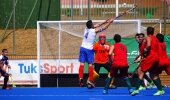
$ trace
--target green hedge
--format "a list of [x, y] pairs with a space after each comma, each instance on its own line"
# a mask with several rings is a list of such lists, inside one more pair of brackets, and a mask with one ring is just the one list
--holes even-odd
[[[60, 0], [38, 0], [37, 4], [36, 5], [32, 15], [28, 23], [28, 27], [31, 28], [36, 28], [36, 22], [39, 20], [43, 21], [46, 20], [60, 20]], [[18, 0], [16, 7], [16, 27], [19, 28], [23, 28], [31, 12], [36, 1], [37, 0]], [[6, 25], [8, 20], [9, 20], [10, 15], [13, 9], [13, 0], [0, 0], [0, 28], [5, 28]], [[12, 28], [12, 23], [13, 19], [11, 19], [9, 26], [9, 28]]]

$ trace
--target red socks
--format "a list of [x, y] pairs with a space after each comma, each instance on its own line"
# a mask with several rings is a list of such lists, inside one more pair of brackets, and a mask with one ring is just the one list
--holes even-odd
[[93, 67], [91, 66], [88, 67], [89, 77], [89, 81], [92, 82], [93, 82], [94, 78], [93, 80]]
[[[93, 82], [93, 67], [91, 66], [88, 67], [89, 77], [89, 81], [92, 82]], [[79, 70], [79, 79], [83, 79], [84, 69], [84, 65], [80, 65]]]
[[84, 65], [80, 65], [79, 70], [79, 79], [83, 79], [84, 69]]

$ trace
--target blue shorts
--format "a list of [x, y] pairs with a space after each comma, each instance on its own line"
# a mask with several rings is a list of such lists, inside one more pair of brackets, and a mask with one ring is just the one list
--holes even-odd
[[89, 64], [93, 64], [94, 60], [94, 52], [95, 51], [91, 50], [81, 47], [80, 49], [79, 56], [79, 62], [83, 63], [87, 62]]

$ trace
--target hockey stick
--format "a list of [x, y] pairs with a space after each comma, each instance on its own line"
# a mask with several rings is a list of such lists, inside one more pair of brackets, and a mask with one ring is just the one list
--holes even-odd
[[11, 82], [12, 87], [16, 87], [16, 84], [14, 83], [12, 75], [11, 76], [10, 74], [9, 79]]
[[9, 83], [11, 83], [12, 87], [16, 87], [16, 84], [14, 83], [11, 71], [11, 68], [8, 68], [9, 78]]
[[114, 19], [116, 19], [132, 11], [137, 8], [137, 5], [134, 5], [134, 7], [126, 11], [125, 11], [119, 15]]

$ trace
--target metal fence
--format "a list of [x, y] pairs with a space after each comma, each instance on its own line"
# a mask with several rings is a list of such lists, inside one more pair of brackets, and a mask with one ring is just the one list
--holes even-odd
[[[73, 20], [92, 19], [104, 19], [111, 16], [115, 16], [117, 11], [119, 14], [128, 9], [132, 7], [134, 6], [132, 5], [136, 5], [138, 6], [137, 9], [136, 9], [122, 18], [123, 19], [161, 19], [165, 16], [164, 13], [164, 6], [168, 7], [168, 4], [164, 5], [164, 1], [162, 0], [61, 0], [61, 20]], [[116, 8], [118, 5], [118, 10]]]
[[135, 5], [137, 5], [137, 8], [133, 11], [128, 14], [124, 15], [126, 16], [121, 17], [121, 19], [160, 19], [163, 24], [162, 28], [162, 32], [166, 34], [169, 34], [170, 28], [170, 24], [169, 26], [170, 20], [169, 21], [170, 15], [170, 1], [168, 0], [62, 0], [60, 1], [61, 9], [61, 20], [85, 20], [89, 19], [102, 20], [112, 16], [115, 16], [131, 8]]

